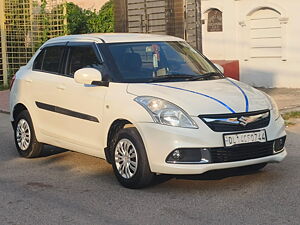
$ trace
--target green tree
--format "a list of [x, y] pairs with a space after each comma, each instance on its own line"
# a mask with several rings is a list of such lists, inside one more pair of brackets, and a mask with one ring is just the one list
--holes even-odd
[[97, 32], [104, 33], [110, 32], [114, 32], [114, 27], [113, 0], [110, 0], [102, 6], [102, 7], [98, 13], [97, 12], [93, 12], [89, 17], [87, 21], [87, 24], [89, 32], [93, 33]]
[[86, 24], [87, 18], [87, 16], [85, 10], [84, 10], [78, 6], [73, 3], [67, 3], [67, 30], [68, 34], [75, 34], [88, 33], [87, 22]]
[[108, 32], [114, 32], [114, 25], [113, 4], [113, 0], [111, 0], [104, 4], [103, 6], [98, 12], [96, 11], [86, 10], [81, 8], [73, 3], [67, 3], [67, 12], [68, 30], [68, 34], [75, 34], [92, 33], [99, 32], [103, 33]]

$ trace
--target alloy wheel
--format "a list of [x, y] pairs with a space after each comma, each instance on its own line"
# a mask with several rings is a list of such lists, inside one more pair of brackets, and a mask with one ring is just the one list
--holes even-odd
[[20, 119], [17, 125], [16, 133], [16, 137], [17, 143], [19, 147], [22, 151], [26, 151], [30, 145], [31, 135], [30, 127], [28, 123], [25, 119]]
[[138, 158], [136, 149], [133, 143], [128, 139], [123, 138], [119, 141], [116, 146], [115, 151], [115, 164], [118, 171], [120, 175], [124, 178], [128, 179], [132, 178], [135, 174], [137, 170], [138, 166]]

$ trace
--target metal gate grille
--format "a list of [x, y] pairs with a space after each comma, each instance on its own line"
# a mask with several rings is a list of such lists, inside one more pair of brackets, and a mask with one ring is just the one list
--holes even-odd
[[166, 13], [167, 11], [166, 4], [167, 0], [128, 0], [128, 32], [145, 33], [150, 33], [167, 34], [167, 29], [166, 25], [167, 23], [167, 17]]
[[202, 52], [201, 37], [201, 0], [115, 0], [115, 26], [117, 32], [147, 33], [166, 34], [184, 38], [193, 46]]

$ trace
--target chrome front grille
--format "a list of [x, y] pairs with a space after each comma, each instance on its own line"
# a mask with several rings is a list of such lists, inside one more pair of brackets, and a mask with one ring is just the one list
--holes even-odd
[[210, 115], [199, 115], [199, 118], [209, 127], [214, 131], [219, 132], [223, 132], [242, 131], [262, 128], [268, 126], [270, 121], [270, 111], [268, 110], [262, 110], [260, 111], [251, 112], [243, 113], [222, 114]]

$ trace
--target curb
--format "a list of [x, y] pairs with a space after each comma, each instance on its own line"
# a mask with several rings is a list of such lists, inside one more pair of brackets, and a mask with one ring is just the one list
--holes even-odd
[[281, 109], [279, 110], [281, 114], [287, 113], [291, 112], [298, 111], [300, 112], [300, 106], [296, 106], [296, 107], [287, 108]]
[[0, 110], [0, 113], [6, 114], [10, 114], [10, 112], [2, 110]]

